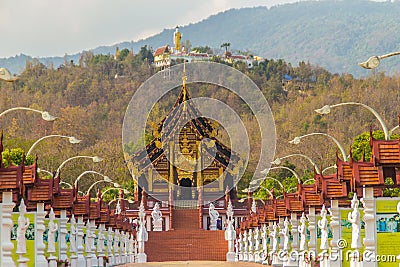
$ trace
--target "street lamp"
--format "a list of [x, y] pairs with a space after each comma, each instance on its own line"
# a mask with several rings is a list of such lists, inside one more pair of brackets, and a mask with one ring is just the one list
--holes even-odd
[[341, 103], [333, 105], [326, 105], [323, 107], [319, 109], [317, 109], [314, 111], [322, 115], [329, 114], [332, 108], [340, 106], [349, 105], [354, 105], [361, 106], [367, 109], [371, 112], [372, 112], [375, 117], [377, 118], [381, 125], [383, 129], [385, 136], [385, 140], [389, 140], [390, 137], [388, 129], [385, 123], [379, 114], [372, 108], [367, 105], [361, 103], [355, 102], [348, 102], [344, 103]]
[[76, 144], [81, 142], [81, 140], [77, 139], [73, 136], [55, 135], [47, 135], [37, 140], [30, 148], [26, 155], [29, 156], [35, 146], [41, 141], [48, 138], [55, 137], [67, 138], [70, 143], [72, 144]]
[[334, 165], [327, 167], [326, 168], [322, 170], [322, 174], [324, 174], [324, 172], [328, 170], [333, 168], [337, 169], [337, 165], [335, 163]]
[[346, 161], [348, 160], [347, 155], [343, 147], [338, 141], [337, 139], [330, 135], [325, 133], [311, 133], [304, 135], [295, 137], [293, 140], [289, 141], [290, 144], [294, 144], [296, 145], [300, 143], [302, 138], [315, 135], [322, 135], [327, 137], [334, 141], [334, 142], [337, 146], [341, 152], [341, 153], [345, 162]]
[[366, 69], [371, 69], [376, 68], [379, 66], [380, 62], [380, 60], [385, 58], [397, 55], [400, 55], [400, 52], [393, 52], [391, 53], [379, 56], [371, 56], [367, 61], [359, 63], [358, 65]]
[[120, 189], [122, 189], [125, 195], [126, 194], [132, 193], [128, 190], [120, 187], [122, 186], [116, 183], [115, 182], [113, 186], [115, 187], [111, 187], [107, 189], [103, 192], [102, 191], [101, 198], [105, 195], [105, 194], [111, 190]]
[[37, 172], [40, 172], [38, 173], [43, 172], [48, 174], [52, 177], [53, 177], [53, 173], [52, 173], [49, 171], [44, 169], [38, 168], [37, 167]]
[[134, 201], [130, 199], [122, 198], [115, 198], [108, 203], [109, 206], [114, 202], [118, 200], [127, 200], [129, 204], [130, 202], [130, 204], [134, 203]]
[[0, 117], [12, 111], [19, 110], [26, 110], [35, 112], [40, 113], [41, 113], [43, 121], [44, 120], [49, 121], [53, 121], [57, 118], [49, 114], [50, 113], [46, 111], [42, 111], [30, 108], [24, 107], [15, 107], [6, 110], [1, 113], [0, 112]]
[[[280, 187], [281, 187], [284, 192], [285, 190], [283, 184], [278, 180], [272, 177], [267, 176], [263, 178], [259, 178], [250, 182], [250, 185], [255, 184], [260, 180], [270, 179], [273, 180], [278, 183]], [[249, 187], [249, 190], [253, 189], [253, 187]]]
[[299, 153], [295, 154], [291, 154], [280, 158], [276, 158], [275, 160], [271, 162], [271, 164], [278, 165], [280, 165], [282, 163], [282, 159], [289, 158], [289, 157], [298, 156], [306, 158], [313, 166], [318, 174], [320, 174], [320, 170], [319, 168], [313, 160], [309, 157], [303, 154], [298, 154]]
[[68, 162], [74, 159], [81, 158], [88, 158], [92, 159], [94, 163], [102, 162], [103, 158], [96, 156], [73, 156], [75, 157], [71, 157], [66, 160], [60, 164], [56, 171], [56, 173], [55, 177], [57, 177], [59, 173], [61, 168]]
[[70, 183], [62, 181], [60, 181], [59, 184], [64, 184], [68, 186], [70, 186], [68, 187], [72, 189], [73, 187]]
[[85, 171], [78, 176], [74, 182], [74, 188], [77, 188], [78, 182], [85, 174], [89, 174], [89, 173], [93, 174], [97, 174], [103, 177], [104, 181], [112, 182], [112, 180], [107, 176], [98, 172], [89, 170], [90, 171]]
[[[86, 195], [88, 195], [94, 186], [97, 184], [104, 182], [112, 183], [114, 187], [120, 187], [120, 185], [119, 184], [109, 180], [105, 180], [107, 179], [105, 178], [102, 180], [97, 181], [91, 185], [88, 189], [86, 193]], [[107, 177], [106, 175], [105, 177]]]

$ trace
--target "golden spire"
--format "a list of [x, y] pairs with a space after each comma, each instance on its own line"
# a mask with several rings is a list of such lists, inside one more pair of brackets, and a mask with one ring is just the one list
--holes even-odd
[[186, 106], [187, 94], [186, 83], [187, 79], [186, 72], [186, 66], [185, 64], [186, 60], [184, 60], [183, 74], [182, 81], [183, 98], [184, 106], [184, 111], [186, 111]]

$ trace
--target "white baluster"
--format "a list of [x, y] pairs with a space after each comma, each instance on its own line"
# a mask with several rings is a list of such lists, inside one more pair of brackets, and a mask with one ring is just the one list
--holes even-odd
[[57, 267], [57, 257], [52, 254], [56, 252], [55, 243], [55, 232], [58, 231], [58, 225], [54, 222], [55, 218], [55, 215], [52, 207], [49, 214], [48, 233], [48, 247], [47, 251], [49, 254], [49, 259], [48, 257], [49, 263], [49, 267]]
[[331, 219], [330, 226], [332, 230], [332, 238], [330, 242], [331, 246], [330, 257], [329, 256], [330, 262], [330, 266], [333, 267], [341, 267], [342, 251], [343, 248], [338, 248], [338, 243], [341, 238], [340, 223], [340, 212], [338, 202], [338, 200], [331, 200], [331, 206], [328, 210], [331, 216]]
[[378, 266], [375, 259], [376, 247], [377, 240], [375, 238], [376, 227], [375, 212], [376, 214], [375, 207], [374, 192], [373, 188], [367, 188], [363, 187], [363, 198], [361, 199], [364, 209], [364, 213], [363, 220], [365, 224], [365, 237], [363, 240], [365, 247], [363, 261], [363, 267], [373, 267]]
[[104, 262], [103, 257], [105, 256], [104, 251], [104, 245], [105, 235], [104, 237], [105, 226], [104, 224], [100, 224], [98, 228], [98, 239], [97, 246], [98, 262], [98, 266], [104, 266]]
[[86, 266], [86, 262], [83, 253], [84, 253], [83, 238], [84, 234], [83, 230], [84, 226], [83, 216], [79, 216], [78, 219], [76, 226], [77, 230], [76, 242], [77, 250], [77, 266], [81, 267]]
[[[45, 245], [43, 239], [43, 235], [45, 230], [45, 226], [44, 222], [46, 214], [44, 210], [44, 203], [37, 203], [37, 207], [35, 225], [35, 246], [36, 250], [35, 257], [35, 266], [47, 266], [48, 264], [47, 260], [44, 254], [45, 250]], [[5, 266], [9, 266], [7, 265], [2, 265]]]
[[17, 248], [16, 253], [19, 255], [18, 264], [19, 267], [25, 267], [27, 266], [28, 258], [23, 257], [26, 253], [26, 238], [25, 234], [30, 224], [29, 218], [25, 218], [26, 208], [24, 201], [24, 199], [21, 199], [21, 202], [19, 208], [18, 226], [17, 231]]
[[72, 215], [70, 221], [70, 249], [71, 267], [77, 267], [77, 247], [76, 243], [77, 229], [76, 220], [73, 214]]
[[60, 211], [59, 226], [59, 258], [64, 261], [68, 259], [67, 256], [67, 248], [66, 237], [68, 232], [67, 228], [67, 224], [68, 220], [66, 213], [66, 210], [62, 210]]
[[91, 267], [92, 265], [92, 245], [91, 247], [92, 239], [92, 226], [89, 219], [88, 221], [87, 219], [86, 226], [86, 232], [85, 241], [86, 261], [86, 265], [87, 267]]

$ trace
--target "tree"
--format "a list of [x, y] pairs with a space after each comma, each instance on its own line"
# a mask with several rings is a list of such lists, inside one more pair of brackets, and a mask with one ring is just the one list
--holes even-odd
[[[352, 153], [353, 159], [358, 160], [362, 160], [364, 154], [365, 156], [365, 161], [370, 161], [370, 160], [372, 156], [372, 150], [370, 144], [370, 132], [365, 132], [356, 137], [352, 145]], [[372, 134], [373, 138], [377, 140], [384, 140], [385, 138], [384, 132], [381, 130], [376, 130], [378, 131], [373, 131]], [[395, 134], [393, 134], [390, 138], [393, 140], [399, 138], [399, 135]]]
[[227, 42], [228, 43], [223, 43], [221, 46], [221, 48], [225, 48], [225, 55], [226, 55], [228, 51], [228, 47], [230, 47], [231, 43]]

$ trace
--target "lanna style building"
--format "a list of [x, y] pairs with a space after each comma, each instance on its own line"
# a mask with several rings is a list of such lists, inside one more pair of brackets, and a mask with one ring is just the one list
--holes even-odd
[[[232, 201], [235, 211], [235, 225], [239, 225], [240, 219], [246, 215], [247, 203], [238, 203], [236, 193], [235, 182], [239, 175], [239, 171], [243, 164], [238, 155], [216, 138], [218, 124], [213, 120], [203, 117], [191, 100], [186, 84], [186, 76], [184, 76], [179, 95], [171, 110], [158, 124], [154, 124], [152, 128], [154, 139], [143, 149], [132, 155], [125, 155], [129, 167], [137, 182], [136, 203], [143, 203], [146, 208], [147, 228], [149, 233], [145, 248], [148, 261], [205, 260], [225, 260], [228, 247], [224, 234], [228, 203]], [[152, 211], [155, 207], [155, 203], [159, 203], [162, 219], [162, 231], [157, 231], [153, 224]], [[139, 209], [127, 210], [128, 216], [136, 217]], [[211, 208], [213, 212], [212, 221], [210, 215]], [[215, 224], [215, 216], [219, 216]]]
[[130, 156], [126, 156], [129, 160], [128, 164], [138, 182], [137, 195], [139, 201], [143, 190], [157, 200], [166, 202], [170, 205], [183, 205], [196, 206], [199, 200], [206, 203], [224, 196], [228, 187], [231, 199], [235, 198], [234, 182], [239, 169], [243, 164], [238, 155], [229, 148], [216, 139], [218, 123], [202, 116], [193, 103], [187, 90], [186, 75], [183, 79], [181, 91], [174, 105], [168, 114], [157, 124], [152, 127], [154, 139], [143, 149]]

